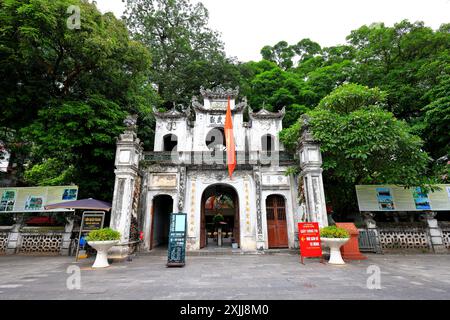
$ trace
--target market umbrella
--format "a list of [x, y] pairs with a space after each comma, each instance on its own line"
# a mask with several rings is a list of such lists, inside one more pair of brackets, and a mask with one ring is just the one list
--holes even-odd
[[55, 209], [63, 209], [61, 208], [69, 209], [73, 209], [94, 210], [98, 210], [109, 211], [112, 207], [111, 203], [110, 203], [103, 201], [90, 198], [88, 199], [84, 199], [73, 201], [63, 202], [52, 204], [46, 205], [45, 208], [46, 210]]

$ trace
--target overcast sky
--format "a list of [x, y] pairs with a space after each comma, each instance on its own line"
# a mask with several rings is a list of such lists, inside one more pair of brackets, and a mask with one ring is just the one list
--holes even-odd
[[[383, 22], [389, 26], [406, 18], [412, 21], [422, 20], [427, 25], [435, 29], [443, 23], [450, 23], [450, 0], [294, 0], [201, 0], [210, 13], [209, 26], [221, 33], [227, 55], [237, 57], [240, 61], [260, 60], [260, 49], [265, 45], [273, 45], [282, 39], [293, 44], [304, 38], [309, 38], [323, 46], [329, 46], [345, 43], [345, 38], [351, 31], [365, 24], [369, 25], [374, 22]], [[124, 7], [122, 0], [97, 0], [97, 4], [102, 12], [113, 11], [120, 18]]]

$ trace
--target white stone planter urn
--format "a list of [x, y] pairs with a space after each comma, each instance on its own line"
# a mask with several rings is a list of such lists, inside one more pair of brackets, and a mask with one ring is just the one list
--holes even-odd
[[92, 267], [95, 268], [104, 268], [109, 266], [108, 259], [107, 261], [108, 254], [108, 250], [115, 245], [119, 243], [119, 240], [113, 240], [111, 241], [87, 241], [89, 245], [93, 247], [97, 252], [95, 261]]
[[345, 263], [341, 256], [340, 247], [350, 240], [350, 238], [321, 238], [321, 240], [324, 245], [325, 246], [330, 248], [330, 258], [328, 262], [329, 264], [340, 265], [344, 265]]

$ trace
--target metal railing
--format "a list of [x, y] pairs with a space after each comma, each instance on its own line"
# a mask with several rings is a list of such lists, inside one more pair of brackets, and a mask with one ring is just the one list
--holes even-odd
[[[226, 165], [227, 161], [227, 155], [226, 151], [181, 151], [177, 152], [155, 151], [150, 152], [144, 152], [142, 160], [149, 163], [170, 164], [201, 165]], [[293, 154], [283, 151], [276, 152], [252, 151], [251, 152], [237, 151], [236, 154], [236, 159], [237, 165], [275, 165], [279, 164], [290, 165], [295, 164], [296, 160]]]
[[377, 233], [377, 231], [372, 229], [359, 229], [359, 248], [361, 252], [367, 252], [382, 253], [382, 251]]

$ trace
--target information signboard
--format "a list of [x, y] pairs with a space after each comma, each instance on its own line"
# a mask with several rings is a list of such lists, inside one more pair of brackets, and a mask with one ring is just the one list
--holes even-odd
[[427, 192], [419, 187], [405, 188], [401, 186], [393, 185], [359, 185], [355, 186], [358, 202], [360, 212], [366, 211], [370, 212], [381, 211], [425, 211], [429, 210], [436, 211], [450, 211], [450, 185], [446, 184], [434, 185], [435, 190]]
[[76, 255], [76, 261], [78, 261], [80, 244], [81, 237], [83, 233], [87, 233], [93, 230], [95, 230], [102, 229], [104, 224], [105, 212], [101, 211], [85, 211], [84, 213], [83, 211], [82, 219], [80, 227], [78, 239], [78, 243]]
[[82, 226], [82, 231], [84, 232], [88, 231], [97, 230], [103, 228], [104, 218], [105, 215], [104, 212], [92, 213], [86, 213], [86, 211], [83, 215]]
[[300, 247], [301, 262], [304, 263], [304, 257], [322, 257], [322, 252], [319, 226], [317, 222], [304, 222], [302, 223], [298, 223], [298, 231]]
[[185, 265], [186, 232], [187, 226], [187, 213], [171, 213], [170, 220], [169, 238], [168, 253], [168, 258], [167, 267], [181, 267]]
[[40, 212], [63, 211], [72, 211], [74, 210], [61, 208], [56, 210], [46, 210], [44, 206], [51, 204], [76, 200], [78, 195], [78, 186], [48, 186], [46, 187], [20, 187], [0, 188], [0, 214], [5, 213]]

